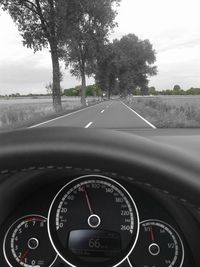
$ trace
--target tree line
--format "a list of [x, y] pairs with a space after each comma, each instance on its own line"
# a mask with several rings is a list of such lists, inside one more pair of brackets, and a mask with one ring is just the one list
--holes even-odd
[[[95, 85], [90, 85], [86, 86], [86, 90], [85, 92], [86, 96], [102, 97], [100, 98], [102, 98], [104, 94], [104, 93], [100, 87], [98, 85], [94, 84]], [[63, 95], [66, 96], [72, 97], [72, 96], [76, 97], [81, 96], [81, 88], [82, 90], [81, 86], [77, 86], [72, 88], [66, 89], [63, 91]]]
[[184, 90], [182, 89], [180, 85], [176, 85], [172, 88], [174, 89], [169, 89], [158, 91], [157, 91], [155, 87], [150, 87], [149, 90], [149, 94], [152, 95], [200, 95], [200, 88], [196, 88], [192, 87], [190, 89]]
[[135, 34], [129, 34], [123, 37], [119, 40], [109, 41], [110, 34], [117, 25], [115, 19], [117, 14], [116, 7], [120, 5], [120, 0], [0, 0], [0, 6], [9, 13], [16, 24], [23, 39], [23, 45], [34, 50], [36, 52], [45, 48], [49, 48], [52, 61], [52, 90], [53, 104], [56, 111], [62, 111], [62, 105], [61, 98], [62, 94], [60, 85], [62, 78], [62, 74], [60, 70], [60, 62], [64, 60], [66, 68], [70, 68], [71, 74], [81, 79], [81, 101], [84, 106], [86, 103], [86, 76], [94, 78], [98, 87], [107, 92], [108, 97], [112, 94], [118, 92], [122, 95], [130, 94], [131, 90], [140, 88], [141, 94], [148, 94], [148, 82], [149, 76], [156, 75], [158, 69], [153, 65], [156, 60], [155, 52], [149, 40], [140, 40]]

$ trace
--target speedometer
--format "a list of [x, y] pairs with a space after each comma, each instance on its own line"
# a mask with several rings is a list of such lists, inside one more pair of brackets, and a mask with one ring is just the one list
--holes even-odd
[[114, 180], [103, 176], [92, 175], [88, 175], [76, 179], [67, 184], [58, 192], [51, 205], [48, 217], [48, 228], [50, 239], [55, 250], [62, 259], [71, 266], [117, 266], [125, 260], [132, 251], [137, 241], [139, 230], [139, 218], [136, 206], [132, 198], [125, 188]]

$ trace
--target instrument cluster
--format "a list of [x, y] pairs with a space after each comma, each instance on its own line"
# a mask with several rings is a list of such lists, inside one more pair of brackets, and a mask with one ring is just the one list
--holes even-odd
[[61, 181], [42, 188], [25, 199], [8, 218], [3, 227], [2, 249], [4, 257], [4, 266], [17, 267], [34, 267], [88, 267], [97, 266], [112, 267], [116, 266], [127, 267], [185, 267], [194, 266], [191, 250], [185, 233], [180, 221], [177, 219], [173, 204], [159, 202], [158, 196], [152, 197], [151, 193], [124, 181], [117, 181], [110, 177], [89, 174], [73, 178], [69, 182]]

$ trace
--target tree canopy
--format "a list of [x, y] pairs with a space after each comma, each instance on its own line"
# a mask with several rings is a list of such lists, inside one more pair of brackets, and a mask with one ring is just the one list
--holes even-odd
[[66, 65], [70, 65], [72, 74], [82, 78], [82, 103], [85, 104], [85, 86], [86, 88], [85, 74], [91, 74], [89, 67], [97, 56], [97, 51], [101, 45], [105, 43], [107, 37], [109, 32], [116, 24], [114, 21], [116, 14], [114, 6], [118, 4], [120, 0], [46, 0], [0, 0], [0, 6], [5, 10], [9, 12], [12, 18], [17, 25], [20, 32], [23, 38], [23, 44], [35, 52], [44, 48], [50, 48], [53, 70], [53, 86], [52, 91], [54, 107], [57, 111], [61, 110], [60, 70], [59, 63], [60, 58], [65, 59]]
[[180, 91], [181, 89], [180, 85], [175, 85], [173, 89], [175, 91]]
[[129, 34], [124, 36], [119, 40], [115, 39], [112, 43], [105, 47], [105, 51], [104, 56], [98, 66], [96, 79], [97, 78], [97, 83], [102, 84], [110, 90], [114, 90], [118, 86], [119, 90], [122, 95], [126, 95], [134, 91], [139, 87], [142, 93], [142, 94], [146, 94], [148, 90], [148, 77], [151, 76], [156, 75], [157, 71], [157, 67], [153, 65], [156, 60], [155, 52], [152, 47], [151, 43], [147, 40], [140, 40], [135, 34]]
[[13, 20], [17, 25], [20, 33], [23, 38], [23, 45], [34, 50], [35, 52], [44, 48], [50, 48], [51, 55], [52, 59], [53, 75], [53, 91], [52, 89], [53, 101], [54, 107], [56, 111], [61, 111], [61, 100], [60, 79], [59, 56], [59, 51], [58, 46], [62, 33], [64, 21], [64, 15], [63, 10], [67, 9], [67, 4], [68, 0], [0, 0], [0, 5], [4, 10], [9, 12]]
[[118, 4], [121, 0], [93, 0], [91, 3], [91, 0], [81, 0], [70, 3], [74, 7], [67, 10], [66, 16], [71, 19], [67, 26], [70, 30], [63, 40], [64, 50], [65, 48], [64, 58], [67, 66], [71, 66], [71, 74], [77, 77], [81, 77], [82, 83], [82, 103], [85, 104], [86, 75], [91, 76], [94, 72], [93, 67], [95, 62], [99, 56], [100, 51], [102, 46], [104, 46], [107, 41], [108, 43], [108, 35], [111, 29], [112, 29], [117, 25], [114, 21], [115, 17], [117, 13], [113, 7], [114, 4]]
[[148, 84], [150, 76], [156, 75], [158, 69], [154, 65], [156, 58], [152, 45], [148, 40], [140, 40], [136, 35], [132, 34], [125, 35], [119, 40], [109, 41], [109, 35], [113, 28], [117, 25], [115, 21], [117, 12], [115, 7], [120, 4], [120, 0], [0, 0], [0, 6], [9, 13], [16, 24], [23, 38], [23, 45], [34, 50], [36, 52], [45, 48], [49, 48], [51, 54], [53, 74], [53, 81], [51, 87], [54, 107], [56, 111], [62, 110], [61, 99], [61, 89], [60, 84], [61, 78], [60, 65], [59, 60], [64, 60], [67, 67], [70, 67], [72, 75], [81, 78], [82, 83], [81, 90], [81, 100], [83, 105], [85, 105], [86, 91], [86, 75], [95, 77], [98, 88], [108, 92], [108, 97], [112, 93], [124, 95], [140, 90], [141, 94], [146, 94], [148, 90]]

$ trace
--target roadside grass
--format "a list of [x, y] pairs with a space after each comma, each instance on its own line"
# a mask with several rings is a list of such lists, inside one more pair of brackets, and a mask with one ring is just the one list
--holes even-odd
[[142, 116], [158, 128], [196, 128], [200, 127], [200, 97], [194, 97], [169, 97], [160, 96], [156, 97], [130, 97], [124, 101], [126, 104], [132, 108]]
[[[44, 100], [44, 103], [34, 103], [16, 103], [18, 102], [14, 100], [12, 101], [8, 101], [8, 103], [1, 104], [1, 101], [0, 104], [0, 129], [4, 130], [17, 128], [22, 127], [29, 123], [42, 120], [43, 119], [48, 118], [48, 116], [52, 116], [56, 114], [50, 101], [48, 102]], [[81, 106], [80, 99], [69, 99], [62, 102], [63, 109], [63, 113], [81, 108]], [[95, 101], [91, 100], [90, 99], [89, 104], [94, 102]]]

